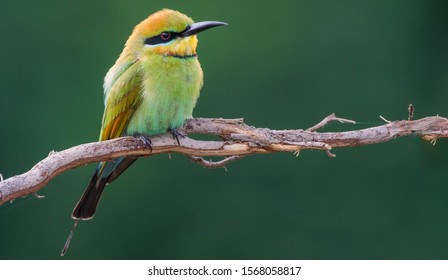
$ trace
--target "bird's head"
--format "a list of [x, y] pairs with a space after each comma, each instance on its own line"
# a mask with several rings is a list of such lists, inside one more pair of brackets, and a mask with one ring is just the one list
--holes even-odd
[[167, 56], [179, 57], [183, 58], [196, 56], [197, 39], [196, 34], [210, 28], [225, 25], [227, 23], [212, 21], [208, 21], [195, 23], [191, 18], [177, 11], [165, 9], [151, 15], [135, 27], [133, 32], [126, 44], [125, 52], [127, 51], [139, 57], [148, 54], [153, 54]]

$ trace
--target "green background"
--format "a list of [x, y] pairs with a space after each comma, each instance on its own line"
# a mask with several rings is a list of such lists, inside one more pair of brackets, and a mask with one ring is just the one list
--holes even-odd
[[[0, 171], [5, 178], [24, 172], [52, 151], [97, 140], [103, 108], [102, 82], [105, 74], [118, 56], [134, 25], [152, 13], [164, 7], [180, 10], [197, 21], [216, 20], [228, 22], [229, 26], [208, 31], [199, 35], [199, 57], [205, 73], [205, 84], [194, 114], [198, 117], [244, 118], [247, 124], [278, 129], [310, 127], [331, 113], [358, 121], [358, 125], [331, 124], [325, 131], [351, 130], [383, 124], [379, 114], [390, 120], [406, 119], [408, 103], [415, 104], [417, 118], [433, 115], [447, 116], [448, 92], [448, 2], [443, 0], [296, 1], [127, 1], [53, 0], [43, 1], [3, 0], [0, 12], [0, 128]], [[106, 190], [95, 219], [79, 224], [66, 259], [448, 259], [448, 143], [440, 139], [435, 147], [415, 137], [405, 137], [383, 144], [335, 150], [336, 158], [329, 158], [323, 151], [303, 151], [298, 159], [290, 153], [252, 156], [231, 164], [226, 173], [223, 169], [209, 170], [192, 163], [182, 155], [160, 155], [140, 160]], [[70, 214], [91, 176], [94, 164], [69, 171], [51, 181], [39, 194], [47, 196], [44, 200], [31, 196], [0, 206], [0, 259], [60, 259], [59, 254], [72, 225]]]

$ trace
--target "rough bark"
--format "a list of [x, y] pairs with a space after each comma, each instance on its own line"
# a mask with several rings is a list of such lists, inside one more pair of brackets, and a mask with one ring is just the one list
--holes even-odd
[[[51, 179], [65, 171], [89, 163], [102, 161], [121, 156], [146, 156], [162, 153], [181, 153], [189, 156], [191, 160], [209, 168], [223, 167], [227, 164], [248, 155], [281, 152], [294, 152], [297, 156], [301, 150], [310, 149], [324, 150], [330, 156], [335, 156], [329, 151], [333, 148], [351, 147], [386, 142], [398, 137], [411, 136], [417, 136], [433, 143], [439, 138], [448, 138], [448, 119], [437, 116], [428, 117], [416, 120], [388, 121], [384, 125], [358, 130], [342, 132], [315, 132], [330, 122], [336, 121], [348, 123], [355, 123], [354, 121], [337, 118], [333, 113], [316, 125], [306, 130], [274, 130], [266, 128], [257, 128], [244, 124], [242, 119], [235, 119], [231, 120], [198, 118], [189, 120], [185, 123], [183, 130], [186, 136], [179, 136], [179, 145], [170, 133], [162, 135], [151, 137], [151, 148], [139, 137], [123, 137], [106, 141], [83, 144], [58, 152], [52, 152], [27, 172], [4, 180], [0, 174], [0, 205], [15, 198], [34, 193], [47, 184]], [[188, 137], [195, 134], [204, 134], [218, 136], [216, 141], [201, 141]], [[206, 156], [224, 157], [222, 161], [214, 162], [203, 159]]]

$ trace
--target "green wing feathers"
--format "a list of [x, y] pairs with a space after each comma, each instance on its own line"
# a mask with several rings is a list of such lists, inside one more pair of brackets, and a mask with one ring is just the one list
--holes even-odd
[[[102, 127], [100, 135], [100, 141], [116, 138], [121, 136], [135, 109], [140, 103], [142, 99], [141, 94], [142, 76], [140, 72], [138, 60], [134, 63], [130, 63], [124, 66], [125, 70], [121, 69], [115, 74], [120, 76], [118, 77], [114, 77], [111, 86], [105, 84], [105, 110], [103, 116]], [[112, 72], [115, 69], [111, 69]]]

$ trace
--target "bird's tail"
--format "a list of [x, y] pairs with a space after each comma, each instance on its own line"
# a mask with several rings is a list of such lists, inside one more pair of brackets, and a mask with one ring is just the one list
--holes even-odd
[[111, 161], [99, 163], [85, 191], [72, 212], [72, 218], [76, 220], [87, 220], [92, 219], [94, 215], [99, 202], [105, 187], [109, 183], [113, 181], [133, 163], [138, 158], [128, 157], [120, 157]]

